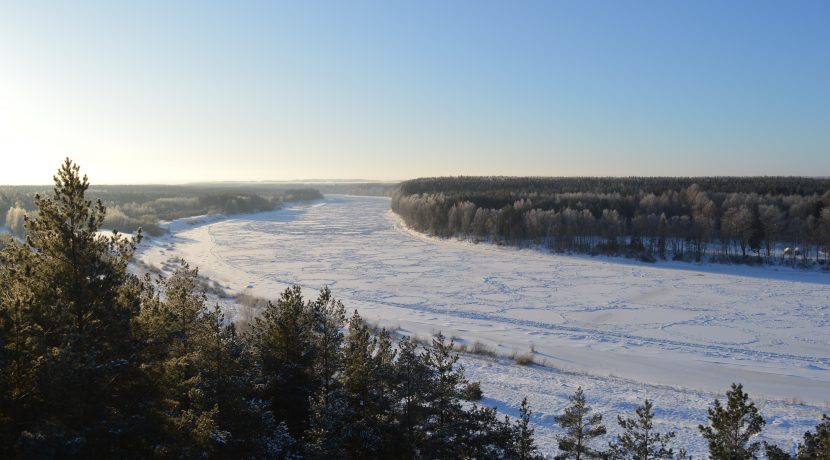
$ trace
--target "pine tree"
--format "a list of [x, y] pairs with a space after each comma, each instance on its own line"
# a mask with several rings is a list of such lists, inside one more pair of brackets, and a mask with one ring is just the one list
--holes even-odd
[[745, 460], [758, 458], [756, 454], [761, 446], [760, 442], [751, 442], [753, 437], [760, 433], [765, 423], [754, 404], [743, 390], [742, 385], [733, 383], [730, 391], [726, 392], [727, 402], [725, 407], [716, 399], [713, 407], [708, 410], [709, 426], [700, 425], [699, 430], [708, 442], [710, 457], [714, 460]]
[[431, 392], [427, 395], [429, 415], [425, 423], [426, 429], [429, 434], [424, 445], [424, 454], [429, 457], [440, 458], [448, 458], [458, 456], [463, 450], [464, 445], [459, 445], [458, 440], [464, 430], [465, 416], [460, 397], [463, 389], [468, 382], [464, 377], [463, 367], [458, 363], [458, 355], [453, 352], [453, 342], [448, 340], [440, 333], [433, 338], [431, 345], [426, 351], [426, 362], [432, 374], [431, 385]]
[[816, 427], [815, 432], [807, 432], [804, 436], [804, 442], [799, 447], [797, 458], [799, 460], [830, 460], [830, 417], [823, 415], [822, 420]]
[[453, 442], [452, 445], [445, 446], [444, 451], [453, 455], [444, 455], [442, 458], [487, 459], [498, 459], [515, 458], [517, 453], [513, 443], [515, 434], [512, 425], [507, 418], [498, 420], [496, 408], [479, 407], [475, 405], [473, 407], [462, 411], [452, 425], [455, 430], [455, 440], [444, 439], [445, 442]]
[[309, 303], [315, 351], [315, 363], [314, 370], [324, 401], [328, 393], [334, 390], [337, 383], [335, 377], [342, 367], [340, 352], [344, 337], [342, 330], [345, 323], [345, 308], [341, 301], [333, 299], [329, 287], [324, 287], [315, 301]]
[[139, 305], [130, 291], [136, 283], [126, 269], [141, 234], [131, 241], [116, 234], [107, 237], [98, 235], [106, 210], [99, 200], [94, 204], [84, 197], [89, 185], [86, 176], [80, 177], [79, 167], [67, 159], [59, 169], [51, 197], [36, 196], [37, 217], [26, 219], [26, 246], [14, 244], [4, 250], [0, 272], [0, 335], [4, 355], [12, 364], [2, 371], [2, 406], [9, 407], [12, 422], [0, 422], [4, 448], [17, 449], [18, 455], [81, 455], [91, 457], [112, 455], [115, 441], [124, 442], [136, 432], [129, 427], [138, 420], [134, 401], [129, 398], [129, 386], [135, 382], [136, 363], [129, 361], [134, 344], [130, 332], [130, 322]]
[[534, 438], [534, 428], [530, 425], [530, 420], [532, 413], [527, 402], [527, 398], [523, 398], [520, 408], [519, 418], [514, 425], [514, 443], [515, 455], [518, 460], [536, 460], [544, 458], [539, 454]]
[[402, 438], [408, 452], [415, 452], [417, 447], [423, 444], [425, 433], [420, 428], [423, 424], [428, 414], [427, 400], [426, 396], [431, 392], [431, 380], [432, 376], [424, 354], [419, 352], [417, 342], [409, 337], [403, 337], [398, 344], [398, 358], [396, 366], [397, 375], [394, 396], [395, 400], [399, 401], [398, 418]]
[[356, 310], [350, 320], [344, 348], [344, 366], [343, 385], [346, 395], [347, 407], [344, 431], [348, 433], [345, 437], [344, 451], [349, 458], [368, 457], [376, 457], [381, 444], [380, 428], [376, 418], [380, 411], [374, 392], [375, 377], [372, 375], [376, 368], [374, 356], [377, 348], [377, 340], [372, 337], [366, 324]]
[[565, 430], [564, 434], [557, 436], [558, 446], [561, 453], [554, 458], [558, 460], [572, 459], [576, 460], [587, 459], [598, 459], [603, 457], [604, 453], [591, 447], [591, 443], [594, 439], [606, 434], [606, 429], [602, 422], [602, 414], [591, 414], [591, 408], [587, 403], [582, 389], [580, 386], [570, 398], [570, 404], [565, 408], [564, 413], [556, 418], [559, 425]]
[[448, 424], [458, 412], [460, 405], [459, 401], [461, 393], [460, 388], [466, 385], [467, 381], [464, 377], [463, 367], [458, 362], [458, 355], [453, 352], [453, 342], [448, 340], [440, 333], [432, 339], [432, 346], [427, 349], [427, 359], [433, 373], [434, 392], [432, 396], [432, 410], [436, 417], [436, 427], [438, 431]]
[[338, 359], [342, 362], [342, 369], [334, 389], [324, 397], [322, 392], [315, 398], [311, 428], [309, 432], [306, 454], [313, 458], [391, 458], [389, 452], [399, 448], [399, 443], [390, 439], [394, 429], [392, 406], [392, 386], [390, 378], [394, 377], [394, 353], [391, 348], [391, 340], [387, 332], [382, 331], [379, 337], [374, 337], [356, 310], [349, 321], [347, 333]]
[[325, 400], [319, 393], [312, 401], [310, 426], [304, 439], [305, 443], [303, 451], [304, 457], [312, 459], [337, 459], [346, 457], [344, 446], [346, 445], [347, 437], [351, 434], [348, 429], [349, 408], [346, 394], [341, 387], [326, 394]]
[[312, 397], [316, 394], [314, 374], [315, 350], [311, 319], [303, 300], [300, 286], [294, 286], [284, 291], [276, 304], [269, 303], [261, 317], [257, 318], [251, 328], [249, 339], [260, 373], [259, 378], [262, 382], [264, 399], [268, 401], [277, 420], [285, 421], [292, 436], [297, 440], [303, 436], [310, 418]]
[[652, 411], [653, 406], [650, 400], [646, 400], [643, 405], [636, 409], [636, 418], [625, 419], [618, 415], [618, 422], [623, 431], [610, 446], [610, 456], [614, 459], [648, 460], [655, 459], [674, 459], [674, 453], [669, 444], [675, 436], [675, 432], [663, 433], [655, 432], [653, 426], [653, 419], [654, 415]]
[[779, 447], [775, 445], [769, 443], [765, 441], [764, 443], [764, 449], [768, 460], [792, 460], [796, 458], [795, 456], [791, 455]]
[[12, 237], [8, 235], [4, 234], [0, 234], [0, 251], [4, 250], [3, 249], [14, 241]]
[[277, 424], [266, 403], [257, 398], [252, 384], [255, 378], [254, 367], [249, 354], [245, 352], [244, 344], [237, 335], [234, 326], [228, 323], [217, 305], [204, 316], [206, 327], [199, 343], [198, 364], [203, 375], [202, 388], [218, 410], [214, 417], [217, 429], [214, 435], [216, 458], [276, 458], [291, 452], [294, 442], [289, 433], [286, 425]]
[[45, 348], [42, 338], [42, 327], [33, 315], [34, 294], [31, 287], [22, 282], [21, 278], [31, 278], [32, 269], [30, 250], [12, 241], [0, 254], [0, 337], [0, 458], [12, 458], [15, 445], [18, 441], [22, 432], [32, 426], [36, 420], [35, 415], [40, 411], [41, 399], [37, 390], [38, 377]]
[[141, 311], [135, 321], [134, 334], [144, 344], [140, 355], [143, 370], [154, 384], [155, 393], [144, 397], [154, 405], [159, 426], [149, 428], [154, 456], [181, 458], [216, 457], [234, 458], [273, 457], [288, 450], [293, 442], [284, 427], [279, 426], [265, 402], [257, 398], [254, 389], [255, 367], [243, 341], [239, 339], [232, 324], [228, 324], [218, 306], [207, 308], [205, 294], [199, 291], [198, 272], [183, 263], [168, 279], [160, 278], [153, 284], [146, 278]]
[[345, 309], [341, 301], [332, 298], [330, 289], [324, 287], [315, 301], [309, 303], [315, 349], [315, 360], [314, 371], [318, 386], [317, 393], [312, 397], [310, 423], [305, 439], [305, 455], [310, 458], [336, 458], [342, 455], [341, 446], [345, 443], [343, 429], [345, 424], [346, 402], [345, 394], [342, 390], [343, 352], [344, 335], [342, 329], [345, 323]]
[[204, 305], [205, 297], [203, 293], [196, 292], [198, 272], [183, 264], [167, 279], [157, 279], [155, 289], [147, 285], [140, 314], [136, 319], [136, 335], [145, 345], [141, 357], [147, 377], [155, 383], [159, 401], [157, 408], [159, 421], [162, 425], [162, 433], [156, 434], [155, 453], [161, 456], [206, 456], [214, 451], [217, 442], [226, 439], [226, 433], [220, 430], [216, 419], [219, 409], [216, 400], [216, 392], [209, 388], [208, 374], [215, 371], [215, 366], [207, 364], [204, 354], [212, 355], [214, 344], [210, 338], [213, 321]]
[[386, 329], [382, 329], [377, 336], [377, 348], [374, 356], [372, 373], [373, 381], [371, 385], [375, 411], [374, 420], [380, 439], [380, 447], [377, 452], [381, 458], [396, 458], [400, 456], [400, 449], [402, 445], [402, 436], [399, 428], [397, 407], [394, 393], [397, 376], [396, 363], [397, 351], [393, 346], [391, 335]]

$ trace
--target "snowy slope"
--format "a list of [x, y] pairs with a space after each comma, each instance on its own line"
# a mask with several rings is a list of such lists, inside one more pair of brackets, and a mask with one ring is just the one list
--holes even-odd
[[526, 393], [534, 406], [542, 435], [552, 447], [552, 420], [576, 385], [583, 385], [612, 423], [616, 413], [629, 412], [645, 396], [655, 399], [661, 416], [673, 426], [683, 426], [682, 441], [702, 453], [695, 431], [696, 424], [705, 421], [705, 407], [733, 381], [743, 382], [751, 395], [761, 402], [772, 424], [767, 434], [776, 440], [796, 438], [817, 420], [830, 401], [830, 274], [783, 269], [662, 263], [657, 265], [547, 254], [543, 252], [433, 239], [407, 231], [389, 210], [387, 198], [329, 197], [316, 204], [251, 215], [183, 220], [170, 223], [171, 236], [145, 243], [140, 258], [161, 268], [170, 257], [183, 257], [205, 274], [233, 291], [249, 290], [258, 296], [273, 297], [291, 283], [314, 291], [325, 285], [369, 320], [425, 338], [439, 330], [464, 342], [481, 341], [503, 355], [536, 349], [536, 359], [552, 368], [520, 367], [505, 360], [464, 357], [470, 378], [481, 380], [489, 402], [509, 414]]

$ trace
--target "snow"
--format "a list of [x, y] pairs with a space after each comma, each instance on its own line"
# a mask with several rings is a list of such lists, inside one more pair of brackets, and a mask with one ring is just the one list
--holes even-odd
[[390, 210], [388, 198], [331, 196], [314, 204], [249, 215], [201, 217], [167, 223], [172, 234], [143, 243], [139, 258], [162, 269], [179, 256], [230, 291], [274, 298], [288, 285], [300, 284], [310, 298], [323, 285], [370, 321], [426, 339], [439, 330], [468, 344], [479, 340], [503, 356], [535, 350], [535, 360], [547, 366], [521, 367], [506, 358], [462, 357], [470, 379], [481, 380], [486, 403], [514, 416], [523, 395], [532, 403], [540, 441], [549, 453], [554, 452], [554, 419], [576, 387], [582, 384], [591, 403], [606, 414], [608, 427], [614, 431], [616, 414], [629, 414], [646, 397], [654, 400], [663, 427], [677, 427], [681, 443], [700, 456], [705, 448], [697, 433], [697, 424], [706, 422], [706, 408], [734, 382], [742, 382], [769, 421], [766, 437], [786, 444], [814, 425], [830, 404], [830, 274], [786, 268], [702, 265], [673, 262], [651, 264], [615, 259], [557, 255], [539, 251], [431, 238], [408, 230]]
[[[102, 229], [95, 232], [95, 236], [108, 238], [114, 235], [114, 230], [108, 229]], [[132, 233], [118, 232], [118, 235], [122, 238], [129, 240], [136, 238], [136, 233]]]

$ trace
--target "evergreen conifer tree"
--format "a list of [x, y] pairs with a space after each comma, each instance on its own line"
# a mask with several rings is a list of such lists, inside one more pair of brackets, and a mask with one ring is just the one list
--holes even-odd
[[373, 366], [371, 387], [375, 410], [374, 420], [381, 442], [378, 454], [383, 458], [396, 458], [400, 456], [402, 444], [402, 439], [398, 416], [399, 414], [394, 392], [396, 385], [397, 374], [396, 364], [397, 351], [393, 345], [391, 335], [386, 329], [382, 329], [377, 335], [377, 346], [373, 362]]
[[345, 323], [345, 309], [341, 301], [332, 298], [330, 289], [324, 287], [315, 301], [309, 303], [312, 320], [312, 330], [316, 350], [314, 372], [319, 387], [317, 393], [312, 397], [310, 425], [305, 438], [306, 446], [305, 455], [311, 458], [336, 458], [343, 455], [341, 448], [344, 442], [344, 430], [346, 406], [345, 394], [342, 390], [343, 354], [344, 335], [342, 329]]
[[436, 417], [437, 431], [449, 424], [458, 411], [460, 406], [459, 400], [462, 387], [467, 384], [462, 366], [458, 363], [458, 356], [453, 350], [453, 342], [448, 340], [440, 333], [433, 338], [431, 347], [427, 349], [427, 359], [433, 373], [434, 390], [432, 404], [432, 410]]
[[276, 304], [269, 303], [261, 317], [257, 318], [251, 328], [249, 339], [255, 356], [262, 384], [264, 399], [270, 403], [272, 411], [277, 420], [285, 422], [292, 436], [296, 439], [302, 438], [307, 427], [311, 412], [311, 401], [316, 392], [314, 375], [315, 349], [312, 328], [312, 321], [303, 300], [300, 287], [294, 286], [284, 291]]
[[87, 178], [79, 174], [79, 167], [67, 159], [54, 178], [55, 185], [51, 197], [36, 196], [37, 217], [26, 220], [27, 239], [25, 247], [15, 243], [4, 249], [0, 271], [0, 339], [8, 366], [3, 366], [0, 405], [11, 416], [0, 422], [0, 437], [6, 454], [41, 456], [74, 455], [91, 457], [113, 455], [113, 445], [134, 435], [131, 425], [139, 419], [128, 387], [135, 382], [136, 363], [131, 360], [134, 343], [131, 339], [130, 322], [138, 307], [136, 296], [129, 292], [136, 284], [125, 268], [141, 235], [130, 241], [117, 235], [98, 235], [106, 210], [99, 200], [94, 204], [84, 196], [89, 186]]
[[714, 406], [708, 410], [709, 426], [700, 425], [699, 429], [708, 443], [710, 458], [714, 460], [747, 460], [757, 458], [757, 453], [761, 445], [760, 442], [752, 442], [753, 438], [761, 432], [765, 422], [755, 405], [744, 391], [742, 385], [733, 383], [726, 395], [727, 401], [725, 406], [718, 400], [714, 400]]
[[771, 444], [765, 441], [764, 444], [764, 449], [768, 460], [792, 460], [796, 457], [788, 453], [779, 447], [773, 444]]
[[496, 408], [479, 407], [475, 405], [461, 412], [458, 419], [453, 421], [453, 425], [456, 435], [455, 440], [447, 439], [442, 440], [450, 445], [444, 446], [444, 451], [454, 453], [452, 458], [475, 459], [495, 459], [517, 458], [518, 450], [513, 443], [515, 437], [514, 428], [507, 418], [503, 420], [498, 419]]
[[206, 306], [204, 293], [199, 291], [198, 272], [183, 263], [168, 279], [160, 278], [153, 284], [146, 279], [141, 311], [135, 321], [134, 333], [143, 345], [140, 356], [143, 370], [155, 385], [155, 394], [146, 398], [154, 405], [159, 426], [149, 428], [154, 455], [160, 457], [183, 457], [268, 458], [288, 451], [293, 442], [285, 428], [277, 424], [267, 404], [256, 396], [253, 383], [256, 378], [254, 363], [242, 342], [217, 306], [211, 309]]
[[532, 414], [527, 401], [527, 398], [523, 398], [520, 408], [519, 418], [516, 422], [514, 428], [514, 446], [517, 460], [538, 460], [544, 458], [539, 454], [534, 438], [534, 429], [530, 423], [530, 418]]
[[157, 290], [148, 286], [142, 304], [141, 314], [136, 318], [136, 335], [145, 345], [141, 357], [144, 369], [151, 381], [155, 382], [159, 401], [157, 409], [163, 432], [155, 434], [155, 454], [163, 456], [207, 456], [213, 452], [219, 442], [223, 442], [229, 435], [220, 429], [216, 420], [219, 410], [215, 385], [218, 365], [210, 362], [216, 353], [221, 355], [220, 344], [215, 343], [212, 337], [216, 320], [206, 308], [204, 294], [196, 292], [198, 272], [183, 264], [169, 278], [156, 280]]
[[348, 410], [346, 394], [341, 387], [330, 392], [324, 399], [319, 394], [312, 400], [310, 425], [305, 437], [304, 456], [311, 459], [345, 458], [345, 452], [343, 448], [346, 442], [346, 438], [349, 433], [346, 429], [348, 421]]
[[822, 420], [816, 427], [815, 432], [807, 432], [804, 436], [804, 442], [799, 447], [798, 455], [797, 456], [798, 460], [830, 460], [830, 417], [823, 415]]
[[428, 414], [427, 400], [426, 396], [431, 392], [431, 380], [432, 376], [424, 354], [419, 352], [417, 342], [409, 337], [403, 337], [398, 344], [398, 358], [396, 368], [397, 374], [395, 390], [395, 400], [399, 401], [399, 428], [403, 439], [402, 443], [407, 446], [407, 451], [415, 452], [417, 447], [423, 444], [425, 433], [421, 428]]
[[650, 400], [645, 400], [644, 404], [636, 409], [636, 418], [625, 419], [618, 415], [618, 422], [623, 431], [610, 446], [610, 456], [614, 459], [648, 460], [657, 459], [674, 459], [674, 453], [669, 444], [675, 436], [674, 432], [663, 433], [655, 432], [653, 425], [653, 406]]
[[429, 457], [448, 458], [458, 456], [464, 447], [457, 441], [464, 435], [458, 432], [463, 431], [464, 413], [460, 398], [462, 390], [468, 382], [464, 377], [463, 367], [458, 364], [458, 356], [453, 350], [453, 342], [447, 339], [440, 333], [433, 338], [431, 345], [426, 351], [426, 362], [432, 374], [431, 385], [431, 392], [427, 395], [429, 415], [426, 421], [426, 429], [429, 435], [424, 446], [425, 455]]
[[559, 460], [569, 460], [596, 459], [603, 458], [604, 453], [591, 447], [592, 441], [597, 438], [606, 434], [606, 429], [602, 422], [602, 414], [592, 414], [591, 408], [587, 403], [583, 391], [580, 386], [570, 398], [570, 403], [565, 409], [563, 414], [557, 417], [558, 424], [564, 429], [565, 433], [557, 436], [558, 446], [560, 452], [555, 458]]
[[345, 323], [345, 308], [341, 301], [332, 298], [331, 292], [328, 287], [324, 287], [315, 301], [309, 303], [309, 312], [311, 316], [313, 338], [315, 350], [315, 363], [314, 370], [324, 402], [327, 394], [335, 389], [337, 383], [336, 376], [342, 366], [340, 353], [344, 337], [342, 330]]
[[253, 383], [256, 377], [253, 363], [233, 325], [228, 323], [218, 305], [207, 311], [203, 319], [206, 323], [205, 334], [199, 342], [199, 358], [197, 362], [203, 375], [201, 389], [207, 394], [217, 410], [213, 418], [217, 428], [213, 440], [215, 444], [215, 458], [277, 458], [288, 454], [293, 450], [294, 442], [288, 431], [286, 424], [277, 424], [267, 404], [257, 397]]
[[349, 328], [345, 339], [343, 387], [346, 393], [347, 407], [346, 425], [343, 430], [347, 432], [344, 448], [348, 457], [352, 458], [365, 457], [376, 457], [381, 444], [380, 428], [376, 418], [380, 411], [374, 392], [375, 353], [377, 348], [377, 340], [372, 337], [366, 324], [356, 310], [349, 321]]

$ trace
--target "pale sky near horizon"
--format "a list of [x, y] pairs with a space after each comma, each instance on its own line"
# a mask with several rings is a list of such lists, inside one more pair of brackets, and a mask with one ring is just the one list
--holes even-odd
[[824, 1], [493, 1], [111, 2], [0, 2], [0, 184], [47, 183], [65, 156], [77, 161], [93, 183], [170, 183], [231, 180], [354, 179], [387, 180], [439, 175], [830, 175], [830, 2]]

